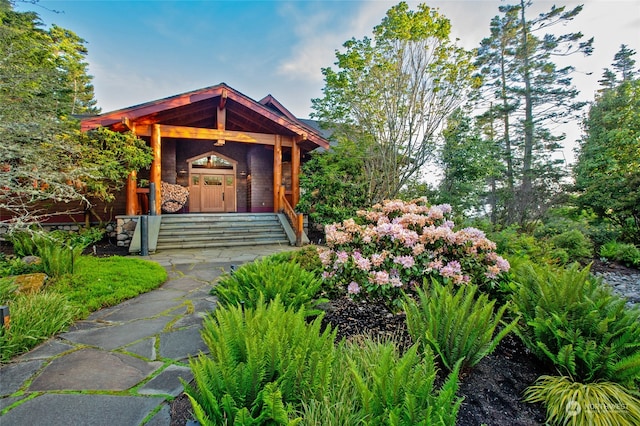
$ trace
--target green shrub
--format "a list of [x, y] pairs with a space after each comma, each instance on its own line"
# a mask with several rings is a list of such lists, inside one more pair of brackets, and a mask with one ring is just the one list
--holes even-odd
[[447, 369], [453, 370], [457, 362], [461, 361], [464, 367], [473, 367], [484, 357], [495, 349], [504, 336], [515, 328], [517, 320], [513, 321], [496, 334], [496, 330], [508, 305], [503, 306], [494, 313], [495, 300], [490, 301], [485, 293], [476, 297], [477, 289], [476, 285], [467, 285], [454, 288], [451, 284], [444, 286], [433, 280], [428, 290], [417, 289], [417, 302], [407, 296], [404, 305], [408, 331], [414, 341], [419, 343], [423, 349], [431, 348], [438, 355]]
[[72, 323], [78, 312], [68, 301], [64, 296], [54, 292], [43, 292], [30, 295], [18, 295], [8, 302], [11, 318], [9, 329], [0, 328], [0, 361], [7, 362], [15, 355], [25, 352], [59, 332]]
[[3, 277], [15, 275], [19, 275], [32, 273], [43, 272], [44, 268], [41, 262], [39, 263], [33, 263], [27, 264], [20, 258], [12, 256], [5, 256], [0, 253], [0, 277]]
[[13, 233], [9, 238], [13, 245], [14, 253], [20, 257], [32, 255], [42, 258], [42, 267], [44, 272], [51, 277], [58, 277], [68, 273], [73, 273], [76, 260], [87, 246], [101, 239], [105, 231], [99, 228], [82, 229], [78, 232], [67, 232], [59, 230], [48, 232], [37, 230], [22, 231]]
[[621, 425], [640, 425], [640, 400], [634, 397], [623, 387], [615, 383], [607, 382], [589, 383], [585, 384], [572, 381], [566, 377], [542, 376], [536, 382], [525, 391], [525, 402], [543, 402], [547, 411], [547, 423], [553, 425], [581, 426], [586, 425], [596, 426]]
[[632, 244], [622, 243], [615, 241], [610, 241], [600, 247], [600, 256], [606, 259], [622, 263], [629, 267], [634, 266], [640, 266], [640, 250]]
[[511, 257], [523, 257], [545, 263], [552, 261], [549, 257], [549, 244], [543, 239], [536, 239], [534, 236], [521, 231], [517, 226], [512, 226], [503, 230], [489, 234], [489, 238], [496, 243], [496, 252]]
[[309, 272], [313, 272], [319, 277], [322, 272], [322, 265], [317, 250], [317, 246], [310, 244], [296, 250], [288, 251], [279, 253], [269, 256], [270, 259], [276, 261], [285, 263], [290, 262], [295, 262], [303, 269]]
[[314, 299], [321, 289], [322, 281], [314, 274], [305, 270], [293, 261], [283, 262], [268, 257], [242, 266], [232, 273], [222, 276], [212, 290], [212, 294], [216, 295], [223, 306], [241, 304], [245, 307], [255, 307], [261, 296], [267, 301], [273, 300], [279, 295], [282, 302], [285, 306], [297, 309], [303, 307], [307, 315], [316, 315], [322, 311], [313, 308], [326, 300], [320, 299]]
[[298, 406], [307, 399], [320, 399], [327, 390], [335, 351], [334, 344], [336, 332], [329, 327], [322, 332], [320, 317], [308, 324], [303, 309], [296, 311], [291, 307], [285, 308], [278, 295], [268, 305], [262, 296], [253, 308], [243, 309], [239, 306], [220, 306], [203, 323], [202, 337], [210, 352], [191, 360], [190, 365], [194, 375], [195, 387], [185, 385], [185, 392], [191, 401], [197, 420], [203, 425], [268, 424], [287, 424], [281, 411], [290, 404]]
[[571, 261], [578, 261], [592, 258], [593, 254], [593, 246], [591, 242], [583, 233], [576, 229], [571, 229], [573, 230], [566, 231], [551, 238], [551, 242], [555, 248], [565, 250], [568, 256]]
[[12, 243], [14, 253], [17, 257], [32, 256], [37, 256], [38, 252], [34, 236], [41, 235], [34, 231], [25, 231], [15, 232], [7, 236], [8, 241]]
[[509, 263], [495, 252], [495, 244], [487, 238], [483, 232], [474, 228], [465, 228], [454, 231], [455, 224], [448, 219], [451, 213], [451, 206], [446, 204], [430, 206], [424, 198], [407, 202], [400, 200], [387, 200], [366, 210], [358, 211], [358, 217], [325, 227], [327, 247], [320, 249], [319, 256], [324, 267], [323, 278], [331, 288], [343, 288], [352, 298], [364, 298], [384, 306], [393, 313], [401, 309], [404, 292], [410, 292], [426, 277], [462, 285], [472, 282], [476, 284], [491, 287], [503, 278], [509, 269]]
[[613, 294], [610, 288], [601, 285], [600, 281], [590, 275], [589, 266], [582, 269], [577, 265], [564, 269], [522, 263], [514, 266], [513, 271], [520, 286], [518, 291], [512, 295], [515, 312], [522, 316], [518, 331], [523, 341], [539, 358], [551, 360], [562, 374], [570, 376], [572, 380], [587, 383], [603, 380], [616, 382], [631, 389], [640, 384], [640, 309], [626, 309], [625, 304], [626, 300]]
[[379, 425], [383, 424], [408, 426], [421, 424], [454, 425], [462, 399], [456, 396], [460, 363], [456, 363], [447, 379], [437, 393], [434, 388], [436, 373], [433, 353], [427, 349], [422, 358], [418, 353], [418, 349], [415, 344], [401, 356], [393, 343], [380, 343], [366, 340], [360, 344], [356, 343], [347, 346], [347, 355], [350, 368], [349, 373], [354, 383], [359, 402], [358, 406], [367, 416], [364, 424]]

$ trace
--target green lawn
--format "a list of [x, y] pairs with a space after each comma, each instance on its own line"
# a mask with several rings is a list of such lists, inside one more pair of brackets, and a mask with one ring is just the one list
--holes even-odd
[[74, 274], [67, 274], [55, 279], [50, 279], [41, 291], [32, 295], [20, 295], [15, 293], [12, 277], [0, 278], [0, 304], [9, 306], [11, 313], [10, 328], [0, 328], [0, 362], [6, 362], [17, 355], [28, 351], [62, 330], [76, 320], [86, 318], [91, 312], [107, 307], [112, 306], [158, 287], [166, 281], [167, 275], [163, 267], [155, 263], [141, 259], [122, 257], [99, 258], [83, 256], [77, 260]]

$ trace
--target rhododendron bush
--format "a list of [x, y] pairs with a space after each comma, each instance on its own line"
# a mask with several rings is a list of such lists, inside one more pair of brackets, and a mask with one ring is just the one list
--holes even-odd
[[344, 289], [353, 297], [362, 297], [382, 302], [392, 309], [399, 307], [403, 292], [411, 291], [426, 279], [434, 278], [444, 283], [466, 284], [472, 282], [478, 285], [490, 285], [496, 283], [509, 268], [509, 263], [495, 252], [496, 244], [487, 239], [482, 231], [474, 228], [454, 229], [454, 223], [450, 220], [451, 206], [446, 204], [429, 206], [425, 198], [409, 201], [393, 200], [374, 205], [371, 209], [357, 212], [357, 218], [325, 226], [327, 248], [318, 248], [324, 269], [323, 278], [333, 285]]

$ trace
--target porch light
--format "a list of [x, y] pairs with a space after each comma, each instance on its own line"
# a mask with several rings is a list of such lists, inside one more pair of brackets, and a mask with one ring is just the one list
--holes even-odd
[[246, 171], [242, 170], [244, 171], [240, 171], [239, 175], [243, 178], [247, 176], [247, 175]]

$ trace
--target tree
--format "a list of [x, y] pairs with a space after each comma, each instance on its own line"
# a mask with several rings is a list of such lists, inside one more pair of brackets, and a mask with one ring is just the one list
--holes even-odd
[[[589, 207], [602, 219], [608, 218], [624, 230], [622, 235], [631, 242], [640, 243], [640, 114], [640, 79], [631, 77], [636, 73], [632, 68], [626, 68], [626, 76], [614, 87], [606, 88], [599, 93], [594, 102], [584, 123], [585, 134], [579, 147], [577, 162], [574, 169], [576, 187], [579, 192], [579, 202], [584, 207]], [[627, 63], [633, 66], [632, 55], [627, 57]], [[619, 61], [619, 55], [614, 58]]]
[[500, 172], [502, 167], [497, 158], [496, 150], [492, 140], [483, 138], [479, 129], [473, 126], [473, 121], [468, 112], [458, 108], [449, 118], [446, 127], [443, 133], [444, 139], [439, 162], [443, 172], [443, 178], [439, 185], [437, 199], [433, 202], [450, 204], [454, 211], [470, 214], [480, 212], [488, 201], [487, 185]]
[[68, 115], [95, 111], [91, 78], [86, 72], [84, 41], [71, 32], [55, 26], [49, 31], [43, 30], [38, 15], [32, 12], [15, 12], [7, 0], [0, 0], [0, 117], [0, 202], [1, 222], [6, 225], [21, 227], [38, 221], [51, 213], [48, 207], [55, 203], [71, 212], [87, 210], [91, 205], [91, 196], [109, 200], [109, 193], [125, 182], [122, 169], [133, 170], [149, 163], [152, 158], [144, 142], [130, 135], [120, 135], [104, 130], [89, 134], [81, 134], [77, 120]]
[[300, 200], [296, 208], [301, 212], [308, 214], [312, 223], [323, 225], [342, 221], [356, 216], [356, 211], [370, 206], [366, 197], [366, 192], [368, 185], [362, 172], [363, 168], [362, 155], [353, 155], [361, 148], [347, 140], [342, 140], [330, 150], [319, 153], [313, 153], [311, 159], [304, 164], [300, 182], [302, 191]]
[[602, 90], [610, 89], [616, 86], [619, 81], [623, 82], [633, 79], [636, 73], [636, 70], [634, 70], [635, 62], [634, 56], [636, 52], [634, 50], [630, 49], [624, 44], [622, 44], [619, 51], [614, 56], [614, 61], [612, 65], [614, 72], [608, 68], [605, 68], [602, 79], [599, 82], [603, 88]]
[[[562, 178], [566, 175], [562, 160], [554, 156], [562, 147], [561, 142], [566, 138], [564, 134], [554, 135], [551, 128], [574, 118], [585, 104], [574, 100], [579, 93], [571, 84], [572, 66], [558, 68], [552, 58], [559, 56], [566, 56], [577, 53], [590, 54], [593, 39], [581, 43], [582, 33], [571, 33], [558, 36], [551, 34], [537, 35], [555, 25], [574, 19], [582, 9], [582, 5], [567, 11], [565, 7], [555, 8], [530, 20], [526, 12], [531, 5], [530, 1], [520, 0], [519, 5], [507, 5], [499, 7], [504, 17], [495, 17], [491, 24], [491, 36], [482, 41], [478, 54], [477, 61], [484, 79], [482, 98], [488, 104], [482, 118], [487, 128], [501, 131], [493, 136], [501, 145], [506, 174], [500, 183], [505, 195], [502, 201], [502, 221], [506, 223], [518, 223], [522, 224], [541, 215], [554, 201], [560, 190]], [[492, 121], [498, 121], [500, 126], [493, 126]]]
[[314, 117], [330, 124], [336, 137], [355, 142], [363, 156], [364, 177], [369, 184], [365, 194], [369, 204], [397, 196], [403, 187], [409, 183], [433, 157], [436, 142], [447, 116], [458, 107], [469, 87], [472, 67], [470, 54], [450, 41], [450, 22], [436, 11], [423, 4], [412, 12], [404, 1], [390, 9], [380, 24], [373, 29], [374, 38], [352, 39], [344, 43], [345, 53], [336, 52], [338, 71], [328, 67], [322, 70], [325, 79], [324, 98], [313, 99]]

